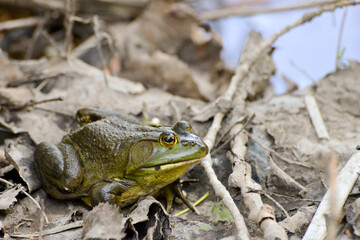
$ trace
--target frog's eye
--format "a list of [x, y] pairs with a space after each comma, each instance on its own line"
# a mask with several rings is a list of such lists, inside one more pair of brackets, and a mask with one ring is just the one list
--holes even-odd
[[162, 133], [159, 138], [159, 140], [162, 146], [167, 147], [169, 148], [174, 146], [177, 142], [177, 136], [176, 138], [175, 134], [171, 133]]

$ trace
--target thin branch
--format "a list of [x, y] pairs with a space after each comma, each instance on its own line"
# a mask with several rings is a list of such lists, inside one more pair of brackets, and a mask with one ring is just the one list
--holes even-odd
[[267, 193], [263, 191], [262, 194], [268, 198], [270, 200], [276, 204], [274, 205], [278, 205], [276, 206], [283, 211], [287, 218], [291, 217], [290, 216], [289, 214], [282, 205], [268, 194]]
[[[42, 236], [51, 235], [49, 234], [54, 234], [77, 228], [79, 228], [83, 226], [83, 221], [78, 221], [76, 222], [70, 223], [62, 226], [58, 226], [51, 229], [47, 229], [42, 231]], [[11, 237], [18, 238], [29, 238], [38, 236], [41, 234], [38, 232], [34, 232], [36, 233], [26, 234], [14, 234], [10, 235]]]
[[32, 27], [38, 25], [44, 19], [41, 17], [27, 17], [29, 18], [24, 18], [20, 19], [7, 21], [3, 22], [0, 23], [0, 31], [4, 31], [9, 30], [20, 28], [28, 27]]
[[285, 182], [289, 188], [291, 188], [290, 187], [302, 192], [307, 191], [307, 188], [303, 186], [290, 176], [276, 164], [270, 156], [269, 155], [268, 161], [269, 159], [269, 166], [271, 170], [271, 173], [277, 176], [277, 177]]
[[199, 15], [199, 19], [202, 21], [210, 21], [235, 16], [242, 16], [242, 17], [260, 14], [264, 14], [278, 12], [289, 11], [314, 7], [321, 6], [333, 3], [337, 1], [331, 0], [333, 1], [321, 1], [307, 2], [302, 4], [298, 4], [294, 6], [290, 6], [275, 8], [254, 8], [251, 9], [247, 8], [247, 9], [241, 6], [239, 7], [235, 7], [233, 6], [228, 8], [220, 9], [209, 11], [204, 12]]
[[15, 111], [24, 109], [30, 107], [40, 104], [49, 102], [58, 101], [62, 101], [63, 99], [63, 97], [58, 97], [56, 98], [47, 99], [40, 101], [30, 101], [22, 105], [12, 106], [2, 106], [4, 107], [10, 110], [11, 110]]
[[330, 138], [326, 127], [316, 101], [315, 97], [312, 95], [306, 95], [304, 101], [312, 123], [319, 139], [328, 139]]
[[[238, 132], [232, 136], [235, 137], [237, 135], [246, 128], [249, 123], [254, 119], [255, 115], [256, 114], [252, 114], [252, 116], [250, 116]], [[215, 154], [230, 142], [233, 138], [230, 138], [227, 140], [221, 145], [213, 151], [210, 153], [213, 155]], [[229, 130], [230, 131], [232, 128], [229, 129]]]

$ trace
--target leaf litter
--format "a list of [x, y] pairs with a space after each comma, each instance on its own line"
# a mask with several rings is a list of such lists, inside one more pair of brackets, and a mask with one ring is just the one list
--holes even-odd
[[[225, 90], [234, 72], [226, 68], [220, 58], [221, 44], [220, 38], [196, 19], [196, 11], [184, 3], [152, 1], [135, 20], [107, 23], [101, 19], [101, 33], [112, 38], [103, 37], [104, 60], [113, 62], [102, 69], [98, 53], [96, 35], [90, 36], [94, 41], [76, 58], [71, 53], [67, 56], [61, 55], [26, 60], [17, 56], [9, 49], [3, 49], [0, 55], [1, 82], [0, 87], [0, 134], [5, 156], [0, 162], [2, 177], [15, 185], [1, 184], [0, 203], [1, 238], [29, 238], [41, 235], [44, 239], [106, 238], [121, 239], [190, 239], [198, 237], [217, 239], [234, 235], [235, 227], [231, 216], [226, 208], [218, 200], [202, 169], [198, 166], [192, 167], [184, 177], [188, 179], [199, 179], [198, 183], [183, 183], [189, 199], [194, 201], [210, 190], [210, 199], [197, 207], [201, 214], [188, 213], [180, 217], [171, 217], [159, 202], [150, 197], [143, 198], [134, 206], [121, 212], [114, 206], [101, 204], [91, 210], [79, 201], [61, 201], [51, 198], [42, 190], [33, 170], [33, 154], [36, 144], [45, 141], [57, 144], [64, 135], [77, 127], [74, 114], [81, 107], [95, 107], [117, 111], [139, 117], [142, 113], [149, 118], [157, 117], [166, 125], [181, 119], [190, 121], [199, 136], [205, 136], [212, 118], [219, 111], [228, 113], [220, 132], [226, 142], [231, 137], [230, 148], [219, 150], [213, 157], [214, 168], [219, 178], [228, 189], [241, 212], [252, 236], [265, 237], [258, 224], [274, 224], [256, 216], [244, 204], [248, 199], [240, 180], [245, 175], [252, 176], [248, 191], [256, 188], [264, 204], [267, 217], [277, 221], [289, 236], [301, 237], [328, 187], [327, 153], [331, 151], [338, 157], [340, 170], [359, 145], [359, 89], [355, 87], [360, 70], [360, 64], [354, 61], [346, 68], [330, 74], [308, 88], [274, 96], [268, 81], [276, 70], [270, 52], [259, 59], [238, 87], [233, 100], [218, 98]], [[313, 120], [309, 116], [304, 99], [308, 95], [314, 96], [330, 138], [321, 140], [316, 133]], [[358, 236], [356, 196], [358, 181], [346, 203], [348, 227]], [[42, 29], [53, 39], [68, 39], [64, 32], [53, 32], [52, 24], [62, 24], [56, 16]], [[248, 54], [262, 41], [259, 35], [253, 34], [244, 49], [242, 61], [246, 63]], [[244, 155], [243, 159], [251, 165], [245, 174], [232, 166], [235, 157]], [[41, 45], [39, 36], [37, 49], [43, 48], [39, 53], [61, 48], [61, 41]], [[255, 118], [238, 135], [237, 122], [254, 114]], [[42, 207], [41, 212], [33, 201], [20, 193], [25, 187]], [[30, 102], [39, 102], [60, 97], [64, 100], [25, 106]], [[27, 43], [33, 40], [27, 33], [27, 29], [19, 29]], [[86, 43], [85, 38], [76, 39], [79, 44], [74, 51]], [[10, 41], [9, 31], [0, 37], [4, 41]], [[238, 144], [247, 137], [247, 149]], [[50, 223], [45, 223], [42, 211], [46, 214]], [[21, 47], [25, 55], [26, 46], [14, 41]], [[84, 28], [91, 32], [93, 27], [85, 24]], [[180, 204], [175, 204], [176, 211], [184, 207]], [[106, 54], [105, 48], [114, 49]], [[80, 31], [75, 24], [73, 31]], [[94, 54], [95, 61], [88, 56]], [[110, 74], [118, 71], [118, 75]], [[345, 230], [338, 234], [346, 234]]]

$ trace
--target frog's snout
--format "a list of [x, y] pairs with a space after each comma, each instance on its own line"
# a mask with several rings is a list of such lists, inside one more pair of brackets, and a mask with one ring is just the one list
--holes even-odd
[[188, 147], [186, 148], [192, 147], [190, 148], [198, 149], [199, 154], [200, 153], [203, 153], [203, 156], [206, 156], [209, 150], [208, 151], [208, 147], [201, 138], [196, 136], [192, 135], [192, 137], [183, 139], [180, 142], [180, 144], [184, 147]]

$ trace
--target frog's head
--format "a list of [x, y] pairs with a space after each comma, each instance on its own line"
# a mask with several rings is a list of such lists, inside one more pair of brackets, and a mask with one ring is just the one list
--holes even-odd
[[136, 181], [140, 184], [148, 185], [153, 184], [166, 185], [174, 181], [184, 173], [190, 165], [199, 161], [208, 154], [208, 148], [201, 138], [193, 134], [191, 125], [187, 121], [182, 121], [176, 123], [172, 128], [168, 127], [160, 127], [153, 139], [141, 139], [132, 145], [129, 155], [129, 162], [126, 170], [125, 177]]

